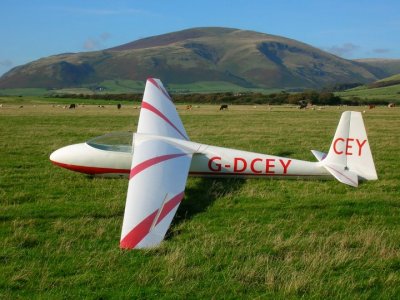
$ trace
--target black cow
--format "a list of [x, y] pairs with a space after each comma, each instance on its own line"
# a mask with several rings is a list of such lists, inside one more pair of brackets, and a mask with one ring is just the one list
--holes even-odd
[[221, 110], [228, 109], [228, 105], [227, 104], [223, 104], [221, 105], [219, 110]]
[[76, 104], [70, 104], [69, 107], [69, 109], [75, 109], [76, 108]]
[[121, 109], [121, 105], [122, 106], [119, 102], [117, 105], [118, 110], [119, 109]]
[[308, 104], [305, 100], [301, 100], [297, 103], [299, 103], [299, 107], [297, 108], [302, 109], [303, 109], [307, 108]]

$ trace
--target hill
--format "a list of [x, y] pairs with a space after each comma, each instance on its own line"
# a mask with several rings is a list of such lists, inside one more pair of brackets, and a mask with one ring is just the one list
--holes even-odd
[[383, 78], [391, 76], [400, 73], [400, 59], [382, 59], [376, 58], [374, 59], [359, 59], [355, 60], [355, 61], [368, 70], [380, 79]]
[[351, 89], [347, 90], [343, 92], [336, 93], [336, 95], [346, 99], [364, 100], [364, 102], [375, 103], [380, 104], [380, 103], [384, 104], [392, 102], [400, 104], [400, 74], [395, 74], [397, 75], [390, 76], [366, 85], [364, 85]]
[[228, 28], [210, 27], [212, 28], [195, 28], [142, 39], [102, 51], [60, 54], [48, 57], [14, 68], [0, 78], [0, 88], [38, 88], [53, 89], [77, 87], [99, 90], [120, 88], [118, 84], [108, 84], [113, 81], [124, 82], [129, 81], [136, 85], [149, 76], [159, 77], [168, 85], [186, 87], [188, 90], [199, 82], [219, 82], [241, 88], [277, 88], [281, 89], [304, 88], [317, 88], [335, 83], [352, 82], [369, 83], [381, 78], [382, 72], [378, 72], [379, 67], [368, 67], [365, 63], [346, 60], [301, 42], [286, 38], [257, 32]]

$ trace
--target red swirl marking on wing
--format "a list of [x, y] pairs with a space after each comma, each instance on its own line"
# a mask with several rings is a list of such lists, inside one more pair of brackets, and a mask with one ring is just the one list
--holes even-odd
[[[144, 219], [129, 232], [120, 242], [120, 248], [127, 249], [131, 249], [136, 247], [150, 232], [153, 223], [158, 213], [159, 209], [158, 209], [152, 213]], [[156, 226], [176, 207], [179, 205], [184, 196], [184, 192], [181, 192], [169, 200], [163, 207], [156, 222]]]
[[135, 176], [142, 171], [156, 164], [160, 163], [164, 161], [183, 156], [188, 155], [185, 153], [179, 153], [177, 154], [172, 154], [164, 155], [152, 158], [142, 162], [138, 164], [131, 169], [129, 179], [133, 178]]
[[186, 140], [189, 140], [189, 138], [176, 127], [164, 114], [152, 105], [144, 101], [143, 101], [141, 107], [148, 110], [152, 112], [161, 118], [177, 131], [177, 133], [181, 136]]

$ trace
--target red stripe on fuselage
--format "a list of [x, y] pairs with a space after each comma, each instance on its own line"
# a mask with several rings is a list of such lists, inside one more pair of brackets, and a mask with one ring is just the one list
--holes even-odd
[[141, 108], [147, 109], [148, 110], [152, 112], [161, 118], [165, 121], [176, 130], [179, 134], [181, 136], [186, 140], [189, 140], [188, 137], [177, 128], [164, 114], [152, 105], [147, 102], [143, 101], [142, 102]]
[[[305, 177], [311, 177], [326, 176], [321, 174], [316, 175], [308, 174], [310, 175], [300, 174], [263, 174], [241, 173], [235, 173], [213, 172], [199, 172], [193, 171], [195, 172], [189, 172], [189, 176], [222, 177], [226, 176], [229, 177], [235, 176], [242, 177]], [[101, 168], [96, 167], [84, 166], [73, 165], [60, 163], [53, 161], [51, 162], [56, 165], [70, 170], [92, 175], [111, 174], [130, 174], [130, 170], [128, 169]]]
[[230, 172], [231, 173], [225, 172], [200, 172], [194, 171], [189, 173], [190, 176], [194, 176], [215, 177], [229, 177], [233, 176], [242, 177], [313, 177], [326, 176], [323, 174], [290, 174], [268, 173], [258, 173]]
[[129, 169], [124, 169], [106, 168], [87, 166], [83, 166], [68, 164], [62, 163], [55, 161], [51, 161], [53, 164], [61, 167], [64, 168], [74, 171], [91, 175], [102, 174], [127, 174], [131, 173]]

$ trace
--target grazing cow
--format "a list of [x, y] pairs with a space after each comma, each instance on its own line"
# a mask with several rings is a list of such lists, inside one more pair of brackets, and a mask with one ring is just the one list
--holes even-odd
[[69, 109], [75, 109], [76, 108], [76, 104], [70, 104], [69, 107]]
[[105, 108], [105, 106], [103, 105], [98, 105], [99, 108]]
[[299, 103], [299, 107], [297, 108], [302, 109], [305, 108], [303, 109], [307, 108], [308, 104], [307, 101], [303, 100], [302, 100], [297, 103]]
[[389, 103], [388, 106], [388, 108], [394, 108], [395, 107], [395, 103]]
[[121, 105], [122, 106], [119, 102], [117, 105], [117, 109], [121, 109]]
[[373, 105], [369, 105], [369, 107], [368, 105], [369, 109], [373, 109], [377, 106]]
[[186, 110], [191, 110], [192, 109], [192, 105], [187, 105], [186, 108]]
[[223, 104], [221, 105], [219, 110], [221, 111], [222, 110], [228, 109], [228, 105], [227, 104]]

